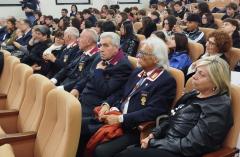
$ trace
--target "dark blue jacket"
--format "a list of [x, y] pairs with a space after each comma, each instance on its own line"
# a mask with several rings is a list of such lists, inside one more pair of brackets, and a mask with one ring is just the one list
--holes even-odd
[[93, 54], [92, 56], [86, 55], [85, 54], [81, 52], [76, 52], [79, 53], [79, 57], [78, 57], [71, 63], [64, 68], [53, 77], [59, 81], [61, 80], [63, 81], [59, 84], [63, 86], [64, 86], [64, 90], [69, 91], [70, 91], [73, 89], [77, 82], [79, 82], [82, 84], [86, 84], [87, 78], [88, 73], [89, 75], [89, 71], [94, 59], [95, 59], [98, 54], [98, 48], [96, 47], [89, 53]]
[[[123, 115], [123, 127], [126, 129], [131, 129], [137, 126], [142, 122], [155, 120], [157, 116], [168, 113], [171, 107], [172, 101], [174, 100], [176, 93], [176, 82], [174, 78], [165, 70], [159, 75], [152, 75], [157, 78], [152, 79], [149, 77], [147, 77], [146, 81], [138, 88], [130, 98], [127, 113]], [[124, 86], [124, 90], [122, 94], [120, 102], [115, 104], [113, 105], [121, 110], [121, 106], [123, 101], [127, 98], [132, 90], [140, 79], [139, 73], [143, 70], [139, 68], [133, 72], [128, 81]], [[115, 95], [107, 101], [111, 106], [112, 101], [118, 102], [119, 95]], [[114, 98], [114, 96], [117, 97], [118, 98]]]
[[16, 38], [16, 43], [17, 41], [20, 45], [24, 46], [28, 45], [28, 43], [32, 37], [32, 33], [30, 29], [29, 33], [28, 31], [26, 35], [25, 33], [21, 38], [17, 39]]
[[75, 88], [80, 92], [80, 100], [82, 107], [83, 115], [84, 117], [88, 116], [92, 116], [92, 111], [94, 107], [99, 105], [100, 104], [115, 92], [119, 90], [126, 82], [128, 78], [132, 71], [131, 65], [126, 56], [124, 56], [123, 52], [119, 51], [117, 55], [113, 58], [104, 70], [100, 69], [96, 69], [97, 64], [101, 61], [100, 55], [98, 55], [94, 61], [89, 73], [89, 75], [87, 79], [87, 83], [82, 84], [79, 81]]

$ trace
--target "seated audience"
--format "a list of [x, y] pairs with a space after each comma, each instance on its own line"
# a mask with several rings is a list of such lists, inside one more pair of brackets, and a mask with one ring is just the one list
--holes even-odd
[[127, 13], [123, 12], [121, 12], [117, 14], [116, 17], [117, 29], [120, 30], [120, 28], [122, 25], [122, 23], [128, 19], [128, 17]]
[[33, 68], [34, 72], [38, 73], [43, 74], [46, 68], [46, 65], [44, 60], [42, 57], [44, 51], [49, 47], [50, 41], [50, 32], [49, 28], [43, 25], [38, 25], [36, 29], [35, 30], [35, 40], [39, 41], [31, 46], [32, 45], [28, 45], [27, 50], [28, 48], [29, 54], [24, 55], [22, 59], [21, 58], [21, 62], [27, 64]]
[[187, 36], [181, 33], [174, 33], [173, 37], [172, 35], [172, 40], [168, 41], [172, 43], [171, 46], [171, 47], [173, 50], [173, 52], [170, 52], [169, 55], [169, 60], [170, 66], [178, 69], [183, 71], [186, 75], [188, 67], [189, 67], [192, 63], [191, 59], [188, 54], [188, 41]]
[[[141, 67], [134, 70], [128, 81], [124, 86], [124, 90], [120, 92], [118, 96], [116, 96], [102, 104], [102, 109], [98, 115], [98, 119], [100, 119], [104, 124], [109, 125], [120, 125], [123, 130], [123, 135], [114, 139], [110, 139], [110, 141], [98, 144], [94, 152], [94, 157], [111, 157], [125, 149], [130, 145], [138, 143], [140, 138], [137, 128], [138, 125], [143, 122], [155, 120], [157, 116], [168, 113], [172, 102], [175, 96], [176, 90], [176, 83], [174, 79], [167, 70], [168, 68], [168, 49], [165, 43], [160, 39], [156, 37], [152, 36], [144, 41], [140, 51], [138, 55], [138, 63]], [[108, 113], [115, 109], [120, 111], [121, 115], [104, 115], [104, 113]]]
[[92, 23], [93, 27], [96, 25], [97, 20], [95, 16], [93, 15], [92, 14], [90, 9], [84, 9], [82, 12], [82, 13], [84, 20], [88, 20]]
[[11, 45], [14, 40], [15, 40], [16, 34], [16, 19], [13, 17], [11, 17], [7, 19], [6, 23], [6, 27], [4, 31], [4, 32], [0, 38], [1, 47], [2, 46]]
[[197, 4], [198, 12], [199, 16], [202, 17], [204, 13], [205, 14], [210, 14], [211, 12], [207, 3], [205, 2], [201, 2]]
[[141, 23], [142, 21], [142, 28], [138, 30], [139, 31], [136, 33], [141, 34], [144, 35], [147, 39], [151, 34], [151, 33], [157, 30], [156, 22], [155, 24], [150, 17], [146, 16], [144, 18], [143, 16]]
[[239, 25], [237, 20], [229, 18], [225, 19], [223, 22], [222, 29], [228, 33], [232, 39], [233, 45], [233, 47], [240, 48], [240, 35], [238, 31], [239, 29]]
[[170, 36], [175, 32], [172, 31], [174, 26], [175, 25], [176, 25], [177, 20], [175, 16], [171, 15], [170, 15], [168, 16], [167, 16], [164, 20], [162, 24], [163, 30], [168, 36]]
[[188, 11], [183, 5], [182, 7], [182, 1], [176, 1], [174, 4], [174, 16], [179, 20], [183, 19], [185, 12], [189, 12]]
[[146, 10], [144, 9], [142, 9], [138, 11], [137, 16], [137, 21], [140, 22], [142, 21], [142, 17], [146, 16]]
[[121, 48], [125, 54], [132, 56], [136, 56], [139, 44], [139, 41], [137, 37], [134, 33], [133, 26], [131, 21], [125, 21], [124, 23], [123, 21], [121, 28], [120, 27], [121, 38], [120, 42], [121, 46]]
[[[160, 123], [160, 125], [154, 129], [152, 133], [146, 138], [141, 141], [141, 146], [128, 148], [115, 156], [116, 157], [128, 157], [132, 156], [145, 157], [173, 157], [200, 156], [210, 152], [215, 151], [221, 147], [224, 140], [233, 123], [230, 94], [230, 73], [228, 64], [222, 59], [218, 57], [208, 57], [198, 61], [196, 65], [196, 72], [193, 76], [192, 83], [194, 90], [186, 94], [177, 102], [176, 106], [172, 109], [168, 119]], [[111, 149], [113, 149], [115, 145], [112, 145]]]
[[199, 26], [201, 27], [210, 28], [216, 29], [219, 27], [215, 24], [214, 17], [211, 13], [204, 13], [201, 17], [201, 22]]
[[49, 77], [47, 78], [52, 78], [62, 67], [58, 65], [56, 60], [60, 59], [60, 58], [62, 54], [61, 54], [64, 48], [64, 36], [63, 32], [59, 31], [57, 33], [56, 31], [54, 38], [54, 42], [49, 48], [45, 50], [43, 54], [43, 58], [45, 61], [48, 67], [46, 69], [45, 76]]
[[160, 15], [158, 12], [159, 11], [154, 11], [152, 12], [151, 13], [151, 18], [154, 23], [159, 24], [161, 22]]
[[116, 32], [116, 27], [114, 23], [112, 22], [114, 21], [105, 21], [102, 26], [102, 32]]
[[223, 20], [227, 18], [235, 18], [238, 14], [239, 16], [238, 11], [238, 5], [236, 3], [232, 2], [230, 3], [226, 6], [226, 11], [225, 15], [221, 18]]
[[112, 9], [110, 9], [107, 11], [106, 20], [110, 21], [114, 21], [115, 19], [114, 20], [115, 16], [115, 11]]
[[[232, 46], [232, 41], [230, 36], [225, 32], [220, 30], [217, 30], [209, 34], [206, 44], [206, 50], [205, 54], [200, 57], [203, 58], [211, 56], [217, 56], [223, 59], [227, 62], [228, 62], [228, 60], [226, 56], [226, 53], [228, 53]], [[194, 63], [189, 67], [188, 71], [188, 75], [189, 74], [193, 73], [195, 69], [196, 63]], [[188, 76], [188, 77], [189, 78], [191, 75]]]
[[58, 24], [58, 29], [61, 31], [65, 31], [68, 26], [69, 28], [70, 24], [69, 18], [64, 18], [60, 19], [60, 20]]
[[181, 29], [179, 25], [175, 25], [174, 30], [175, 32], [179, 32], [179, 33], [181, 32], [187, 35], [188, 38], [194, 42], [197, 42], [202, 44], [205, 45], [205, 40], [204, 33], [201, 31], [200, 31], [198, 26], [200, 22], [200, 18], [199, 15], [195, 14], [189, 14], [187, 18], [187, 24], [186, 22], [187, 28], [183, 29], [183, 32]]
[[14, 37], [15, 41], [14, 39], [10, 45], [10, 43], [3, 48], [7, 50], [9, 51], [13, 54], [16, 53], [16, 49], [18, 52], [19, 47], [24, 46], [24, 47], [27, 46], [31, 38], [32, 38], [31, 23], [29, 20], [25, 19], [21, 19], [18, 23], [19, 23], [18, 25], [18, 29], [16, 31], [16, 36]]

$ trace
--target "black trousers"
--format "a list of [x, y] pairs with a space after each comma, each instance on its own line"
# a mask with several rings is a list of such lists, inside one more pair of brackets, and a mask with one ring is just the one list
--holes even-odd
[[95, 119], [96, 118], [90, 117], [83, 117], [82, 119], [81, 132], [78, 148], [76, 157], [84, 157], [86, 146], [88, 141], [95, 132], [102, 126], [103, 126], [103, 124]]
[[138, 132], [136, 131], [129, 133], [124, 133], [124, 135], [118, 138], [112, 140], [108, 142], [103, 143], [97, 146], [94, 152], [94, 157], [112, 157], [120, 152], [124, 150], [129, 146], [132, 145], [139, 144], [140, 140], [139, 142], [140, 137]]
[[171, 152], [155, 148], [142, 149], [139, 147], [133, 147], [129, 148], [114, 156], [115, 157], [185, 157], [177, 154], [175, 154]]

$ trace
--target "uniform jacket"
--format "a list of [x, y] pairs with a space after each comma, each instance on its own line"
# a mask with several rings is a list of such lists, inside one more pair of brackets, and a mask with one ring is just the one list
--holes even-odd
[[85, 83], [78, 82], [75, 88], [80, 92], [80, 101], [82, 105], [83, 115], [84, 116], [90, 116], [92, 115], [92, 111], [94, 107], [100, 104], [111, 95], [122, 87], [126, 82], [132, 70], [131, 65], [126, 56], [125, 57], [123, 53], [121, 50], [107, 63], [109, 63], [105, 69], [96, 69], [97, 64], [101, 61], [100, 55], [98, 55], [94, 61], [92, 66], [90, 69], [89, 75], [87, 79], [87, 83], [83, 82]]
[[77, 82], [81, 82], [82, 84], [86, 84], [87, 76], [89, 73], [90, 68], [93, 62], [93, 61], [97, 55], [98, 49], [96, 46], [93, 50], [91, 50], [90, 54], [92, 54], [92, 56], [86, 55], [84, 53], [80, 52], [75, 52], [81, 54], [78, 58], [77, 58], [71, 63], [64, 68], [53, 77], [59, 81], [63, 80], [62, 81], [59, 85], [63, 85], [65, 90], [67, 91], [71, 91], [76, 84]]
[[[130, 98], [127, 113], [123, 115], [123, 127], [126, 129], [131, 129], [137, 126], [142, 122], [155, 120], [157, 116], [168, 113], [171, 107], [171, 104], [176, 94], [176, 82], [174, 78], [165, 70], [160, 73], [154, 73], [151, 77], [147, 77], [145, 81], [134, 93]], [[115, 106], [121, 110], [122, 106], [121, 106], [124, 101], [128, 97], [132, 90], [140, 79], [140, 76], [143, 71], [138, 68], [133, 72], [125, 86], [122, 95], [120, 95], [121, 98], [119, 103], [116, 103], [112, 106]], [[107, 102], [111, 104], [118, 101], [115, 95], [111, 99], [109, 98]]]

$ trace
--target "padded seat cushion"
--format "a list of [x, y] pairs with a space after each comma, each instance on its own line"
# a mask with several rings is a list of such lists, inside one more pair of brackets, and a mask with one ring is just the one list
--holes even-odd
[[2, 135], [6, 134], [4, 130], [3, 130], [1, 126], [0, 127], [0, 135]]
[[12, 145], [7, 144], [3, 144], [5, 145], [0, 146], [0, 157], [15, 157], [13, 150], [11, 146]]

